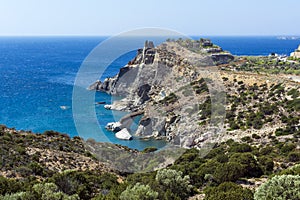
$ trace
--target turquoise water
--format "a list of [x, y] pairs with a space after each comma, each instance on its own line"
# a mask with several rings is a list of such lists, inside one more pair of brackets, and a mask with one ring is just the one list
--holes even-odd
[[[73, 85], [76, 74], [83, 61], [92, 49], [105, 39], [105, 37], [0, 37], [0, 124], [5, 124], [9, 127], [15, 127], [16, 129], [31, 130], [34, 132], [43, 132], [46, 130], [54, 130], [74, 136], [78, 135], [74, 124], [72, 110], [72, 97]], [[242, 37], [211, 37], [213, 41], [234, 54], [243, 55], [267, 55], [272, 52], [283, 54], [288, 54], [296, 49], [300, 41], [292, 40], [278, 40], [274, 37], [254, 37], [248, 38]], [[122, 141], [115, 138], [113, 133], [105, 131], [104, 126], [109, 122], [115, 121], [126, 113], [120, 112], [112, 113], [112, 111], [105, 110], [101, 104], [95, 107], [98, 121], [91, 123], [99, 123], [103, 132], [96, 133], [92, 130], [85, 132], [84, 139], [91, 138], [101, 141], [104, 135], [112, 142], [121, 144], [132, 148], [141, 149], [150, 146], [162, 147], [166, 144], [161, 141], [141, 141], [136, 138], [131, 141]], [[120, 57], [112, 63], [103, 75], [103, 77], [112, 76], [116, 74], [121, 66], [123, 66], [137, 54], [133, 51]], [[95, 96], [95, 101], [104, 101], [108, 104], [111, 103], [111, 96], [98, 92]], [[91, 120], [88, 115], [82, 117], [82, 122]], [[63, 110], [60, 106], [64, 106], [68, 109]]]

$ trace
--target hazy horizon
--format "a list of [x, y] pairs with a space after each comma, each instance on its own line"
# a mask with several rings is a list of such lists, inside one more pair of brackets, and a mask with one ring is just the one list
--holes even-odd
[[[297, 37], [297, 39], [300, 39], [300, 34], [298, 35], [186, 35], [189, 37]], [[75, 35], [65, 35], [61, 34], [63, 35], [0, 35], [0, 37], [111, 37], [115, 35], [112, 35]], [[141, 36], [143, 36], [142, 34]], [[146, 35], [145, 37], [147, 37]]]

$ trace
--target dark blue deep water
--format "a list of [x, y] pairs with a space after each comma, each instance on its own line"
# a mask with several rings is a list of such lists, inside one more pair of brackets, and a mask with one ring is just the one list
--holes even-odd
[[276, 37], [237, 37], [230, 36], [226, 37], [210, 37], [214, 43], [215, 43], [222, 47], [223, 49], [228, 50], [233, 54], [236, 55], [268, 55], [271, 53], [276, 53], [282, 55], [288, 55], [296, 49], [300, 43], [300, 39], [296, 40], [283, 40], [279, 39]]
[[[72, 105], [72, 93], [74, 80], [77, 72], [82, 62], [92, 49], [106, 38], [103, 37], [0, 37], [0, 123], [17, 129], [30, 130], [41, 133], [47, 130], [53, 130], [69, 134], [71, 136], [78, 135], [73, 121], [71, 105]], [[272, 52], [280, 54], [288, 54], [296, 49], [300, 42], [299, 40], [279, 40], [275, 37], [209, 37], [218, 45], [236, 55], [267, 55]], [[148, 146], [154, 146], [161, 147], [165, 144], [161, 141], [141, 141], [137, 139], [130, 141], [121, 141], [116, 139], [112, 133], [108, 132], [103, 129], [103, 132], [98, 134], [105, 134], [110, 138], [112, 142], [122, 144], [133, 148], [142, 149]], [[135, 52], [130, 52], [113, 62], [103, 76], [111, 76], [115, 75], [120, 67], [124, 65], [135, 56]], [[103, 109], [103, 106], [96, 106], [96, 111], [99, 122], [102, 128], [109, 122], [115, 121], [110, 111]], [[96, 101], [104, 101], [110, 104], [111, 98], [109, 95], [102, 93], [96, 93]], [[91, 134], [84, 137], [86, 138], [94, 138], [97, 140], [101, 140], [99, 135]], [[70, 109], [61, 110], [61, 106], [65, 106]], [[116, 113], [121, 117], [124, 113]]]

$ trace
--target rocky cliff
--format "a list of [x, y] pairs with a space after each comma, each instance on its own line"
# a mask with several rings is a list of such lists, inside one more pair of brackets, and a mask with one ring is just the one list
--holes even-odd
[[[106, 78], [103, 82], [97, 81], [88, 88], [91, 90], [96, 90], [106, 92], [112, 95], [124, 96], [125, 98], [120, 101], [115, 101], [112, 105], [106, 106], [106, 108], [118, 110], [124, 110], [133, 112], [140, 111], [144, 114], [138, 126], [138, 130], [135, 134], [139, 136], [146, 137], [164, 138], [177, 144], [182, 146], [192, 146], [208, 138], [207, 134], [218, 132], [220, 128], [217, 123], [209, 130], [204, 130], [208, 126], [199, 126], [200, 117], [199, 112], [201, 112], [199, 105], [207, 101], [207, 99], [212, 97], [209, 93], [208, 87], [217, 93], [220, 89], [217, 82], [215, 65], [227, 63], [233, 60], [233, 56], [231, 54], [224, 52], [221, 48], [209, 45], [203, 46], [200, 41], [194, 41], [188, 46], [181, 41], [168, 41], [154, 48], [153, 42], [146, 41], [144, 48], [138, 50], [136, 57], [125, 66], [121, 68], [118, 74], [114, 77]], [[210, 80], [211, 84], [207, 84], [204, 78]], [[211, 49], [217, 49], [217, 51], [207, 50], [208, 46]], [[130, 125], [127, 120], [127, 125]]]

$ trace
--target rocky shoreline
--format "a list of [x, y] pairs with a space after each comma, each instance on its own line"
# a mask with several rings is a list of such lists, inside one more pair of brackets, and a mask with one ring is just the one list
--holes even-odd
[[[196, 102], [202, 103], [208, 94], [207, 91], [197, 94], [197, 91], [189, 91], [191, 95], [186, 95], [182, 88], [189, 86], [191, 82], [201, 79], [204, 73], [209, 74], [211, 69], [214, 70], [213, 66], [217, 64], [225, 64], [235, 59], [230, 53], [224, 52], [221, 48], [202, 40], [198, 41], [190, 41], [191, 43], [184, 44], [180, 41], [168, 41], [154, 48], [153, 42], [146, 41], [144, 47], [137, 52], [137, 56], [126, 65], [120, 69], [119, 73], [113, 77], [106, 78], [103, 82], [97, 81], [88, 88], [90, 90], [95, 90], [118, 96], [125, 96], [122, 100], [113, 102], [112, 105], [105, 105], [104, 108], [108, 109], [133, 112], [143, 116], [139, 123], [138, 128], [135, 135], [148, 138], [163, 138], [169, 141], [186, 147], [190, 147], [194, 145], [197, 138], [204, 133], [198, 125], [199, 118], [195, 113], [192, 115], [186, 112], [183, 108], [191, 109], [198, 104], [190, 101], [192, 98]], [[117, 132], [129, 127], [134, 117], [133, 115], [125, 121], [113, 122], [107, 125], [108, 130]], [[218, 129], [216, 126], [211, 128]]]
[[[268, 57], [235, 57], [208, 41], [200, 39], [199, 41], [187, 40], [168, 41], [156, 47], [151, 43], [146, 42], [144, 48], [138, 50], [137, 56], [126, 65], [120, 69], [119, 73], [113, 77], [106, 78], [103, 82], [97, 81], [88, 88], [91, 90], [95, 90], [118, 96], [123, 96], [123, 99], [104, 106], [107, 109], [126, 111], [132, 113], [127, 118], [110, 124], [118, 128], [108, 127], [111, 131], [117, 132], [126, 128], [128, 131], [135, 115], [142, 115], [136, 132], [130, 134], [143, 138], [163, 139], [175, 145], [188, 148], [193, 147], [201, 148], [205, 144], [223, 140], [234, 135], [235, 139], [240, 140], [243, 134], [256, 132], [265, 136], [275, 134], [279, 126], [285, 126], [285, 120], [277, 126], [279, 116], [273, 115], [274, 120], [270, 120], [265, 122], [258, 117], [262, 122], [256, 122], [263, 125], [255, 125], [256, 129], [252, 129], [251, 124], [248, 118], [255, 117], [246, 110], [251, 110], [258, 115], [257, 107], [263, 109], [264, 101], [273, 102], [277, 97], [268, 98], [272, 96], [277, 87], [281, 88], [281, 96], [278, 100], [283, 101], [279, 103], [275, 101], [273, 106], [277, 106], [281, 111], [280, 116], [286, 116], [288, 105], [282, 108], [282, 104], [293, 104], [299, 100], [290, 98], [289, 94], [299, 92], [299, 86], [296, 75], [278, 75], [270, 73], [276, 70], [282, 70], [282, 66], [276, 58]], [[299, 64], [286, 62], [287, 70], [296, 69]], [[239, 102], [243, 104], [237, 106], [248, 114], [242, 114], [233, 110]], [[297, 112], [291, 112], [291, 117], [297, 119]], [[237, 122], [232, 120], [230, 113], [234, 115]], [[259, 72], [255, 71], [258, 67], [262, 68]], [[238, 102], [232, 102], [232, 98], [237, 99]], [[216, 61], [216, 52], [219, 57]], [[241, 90], [246, 93], [239, 94]], [[256, 90], [257, 96], [252, 91]], [[246, 101], [250, 106], [245, 106]], [[287, 103], [284, 98], [289, 99]], [[245, 119], [240, 119], [241, 115]], [[260, 63], [268, 63], [263, 65]]]

